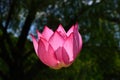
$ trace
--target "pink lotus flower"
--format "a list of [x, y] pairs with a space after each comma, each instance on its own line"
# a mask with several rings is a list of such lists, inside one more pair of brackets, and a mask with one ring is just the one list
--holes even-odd
[[61, 24], [60, 24], [57, 30], [54, 32], [46, 26], [45, 27], [42, 33], [41, 33], [37, 30], [38, 39], [36, 40], [34, 36], [31, 34], [32, 39], [35, 51], [40, 60], [45, 64], [50, 67], [54, 69], [59, 69], [63, 67], [67, 67], [72, 64], [72, 63], [75, 59], [80, 51], [82, 47], [82, 39], [80, 33], [78, 31], [78, 24], [73, 25], [68, 31], [66, 34], [66, 32], [63, 28]]

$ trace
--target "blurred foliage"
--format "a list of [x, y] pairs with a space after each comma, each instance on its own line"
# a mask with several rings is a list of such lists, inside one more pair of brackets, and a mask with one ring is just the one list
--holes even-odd
[[[0, 3], [0, 80], [120, 80], [120, 9], [120, 0], [80, 0], [38, 0], [1, 0]], [[75, 61], [71, 66], [67, 68], [63, 68], [59, 70], [54, 70], [46, 66], [42, 63], [40, 61], [36, 55], [30, 38], [29, 33], [36, 35], [36, 29], [38, 29], [42, 31], [44, 26], [47, 25], [52, 29], [55, 30], [58, 26], [61, 23], [64, 27], [66, 31], [76, 22], [80, 23], [79, 24], [79, 32], [81, 33], [83, 40], [83, 46], [82, 50], [79, 55]]]

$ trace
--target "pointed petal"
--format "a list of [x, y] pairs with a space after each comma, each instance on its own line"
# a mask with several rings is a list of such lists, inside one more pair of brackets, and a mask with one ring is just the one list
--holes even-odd
[[77, 51], [80, 51], [82, 47], [82, 39], [81, 35], [78, 30], [78, 23], [76, 21], [75, 28], [75, 33], [77, 38], [78, 44], [78, 48], [79, 50]]
[[73, 49], [74, 44], [73, 39], [73, 33], [70, 34], [70, 35], [66, 40], [63, 46], [69, 57], [69, 60], [72, 61], [74, 60], [73, 57], [74, 52]]
[[40, 38], [41, 36], [42, 38], [42, 34], [38, 31], [40, 30], [36, 30], [38, 37], [38, 41]]
[[74, 29], [74, 24], [67, 32], [67, 36], [68, 36], [72, 33]]
[[55, 57], [53, 48], [49, 45], [49, 43], [44, 39], [42, 38], [40, 39], [38, 45], [39, 43], [38, 50], [38, 56], [43, 63], [53, 68], [56, 67], [58, 62]]
[[75, 31], [73, 30], [77, 30], [78, 32], [78, 23], [74, 24], [76, 25], [72, 25], [72, 26], [67, 32], [67, 36], [68, 36], [73, 32]]
[[74, 58], [76, 58], [76, 57], [80, 51], [82, 47], [82, 40], [81, 36], [78, 31], [78, 24], [75, 24], [74, 33], [73, 31], [74, 35], [74, 46], [76, 46], [76, 49], [74, 49], [75, 51]]
[[78, 23], [76, 21], [75, 27], [78, 31]]
[[60, 63], [63, 62], [62, 53], [62, 47], [60, 47], [55, 51], [55, 55], [57, 59]]
[[77, 32], [75, 28], [74, 31], [75, 32], [72, 32], [68, 38], [66, 40], [64, 44], [64, 48], [68, 54], [69, 57], [71, 62], [75, 59], [79, 52], [80, 51], [79, 46], [79, 41], [78, 30]]
[[58, 32], [62, 32], [60, 33], [66, 34], [66, 32], [61, 24], [60, 24], [58, 28], [57, 29]]
[[79, 49], [79, 39], [75, 34], [74, 32], [73, 41], [74, 42], [73, 45], [74, 45], [73, 50], [74, 51], [73, 58], [75, 59], [77, 56], [80, 50]]
[[61, 47], [63, 44], [64, 40], [62, 36], [56, 31], [51, 37], [49, 41], [49, 42], [53, 48], [55, 52], [59, 47]]
[[80, 33], [78, 33], [79, 39], [79, 52], [82, 48], [82, 35], [81, 37]]
[[67, 36], [66, 37], [66, 32], [61, 24], [60, 24], [56, 31], [65, 39]]
[[38, 50], [38, 43], [34, 36], [31, 34], [30, 35], [32, 39], [34, 48], [37, 55], [38, 55], [37, 48]]
[[66, 67], [70, 64], [72, 63], [69, 61], [69, 57], [66, 51], [63, 47], [59, 47], [55, 52], [56, 59], [59, 61], [59, 65], [61, 65], [61, 67]]
[[62, 56], [64, 63], [66, 67], [71, 64], [68, 54], [64, 48], [62, 48]]
[[46, 26], [45, 26], [43, 31], [42, 34], [47, 41], [48, 41], [51, 36], [52, 36], [53, 32], [53, 31]]

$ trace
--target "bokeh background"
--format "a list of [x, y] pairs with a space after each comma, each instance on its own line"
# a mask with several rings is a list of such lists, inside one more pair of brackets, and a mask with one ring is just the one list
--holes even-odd
[[[0, 0], [0, 80], [120, 80], [120, 0]], [[75, 61], [71, 66], [67, 68], [63, 68], [59, 70], [54, 70], [48, 67], [42, 63], [41, 62], [36, 55], [32, 44], [30, 35], [29, 34], [31, 33], [37, 37], [36, 32], [37, 28], [41, 32], [42, 32], [45, 25], [49, 26], [52, 30], [54, 30], [58, 27], [59, 23], [63, 25], [66, 31], [74, 24], [76, 23], [77, 21], [79, 25], [79, 32], [81, 33], [83, 41], [83, 45], [82, 50], [79, 55]]]

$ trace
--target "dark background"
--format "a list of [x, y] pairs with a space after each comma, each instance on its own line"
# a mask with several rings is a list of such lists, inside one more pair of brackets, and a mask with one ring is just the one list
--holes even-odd
[[[120, 80], [120, 0], [0, 0], [0, 80]], [[83, 41], [83, 46], [82, 50], [79, 55], [75, 61], [71, 66], [67, 68], [63, 68], [59, 70], [54, 70], [48, 67], [42, 63], [41, 62], [36, 55], [32, 44], [31, 39], [29, 34], [31, 33], [36, 36], [36, 29], [40, 30], [41, 32], [43, 29], [44, 25], [48, 25], [51, 29], [55, 30], [58, 26], [61, 23], [64, 27], [66, 31], [76, 22], [78, 22], [79, 26], [79, 32], [81, 33]]]

